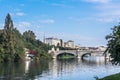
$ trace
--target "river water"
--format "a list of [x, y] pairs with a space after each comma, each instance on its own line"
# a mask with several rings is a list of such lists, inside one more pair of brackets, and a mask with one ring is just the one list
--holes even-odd
[[0, 80], [95, 80], [95, 77], [99, 77], [99, 78], [107, 76], [112, 74], [119, 73], [120, 71], [120, 66], [111, 65], [111, 63], [109, 62], [104, 62], [104, 58], [102, 57], [98, 57], [92, 56], [90, 57], [85, 57], [84, 60], [77, 59], [61, 60], [54, 59], [50, 61], [48, 61], [44, 59], [42, 59], [38, 62], [33, 61], [29, 61], [17, 63], [6, 63], [8, 64], [1, 63], [0, 66]]

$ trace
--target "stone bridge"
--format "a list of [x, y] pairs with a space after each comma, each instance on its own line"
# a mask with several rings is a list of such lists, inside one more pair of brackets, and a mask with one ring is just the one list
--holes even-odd
[[53, 58], [57, 58], [58, 55], [66, 53], [71, 54], [72, 54], [78, 58], [81, 58], [81, 60], [84, 55], [89, 53], [91, 55], [101, 55], [105, 52], [104, 51], [90, 50], [63, 50], [55, 49], [57, 50], [52, 49], [51, 51], [50, 49], [48, 53], [52, 55]]

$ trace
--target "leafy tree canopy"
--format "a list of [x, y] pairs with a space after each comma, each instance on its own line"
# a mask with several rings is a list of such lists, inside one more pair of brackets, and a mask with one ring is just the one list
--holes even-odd
[[106, 51], [108, 51], [109, 54], [110, 52], [110, 56], [112, 59], [112, 63], [117, 64], [119, 63], [120, 65], [120, 25], [119, 23], [116, 27], [115, 25], [113, 29], [112, 27], [112, 33], [106, 36], [107, 41], [108, 39], [108, 44], [107, 45], [108, 47]]
[[0, 62], [16, 61], [14, 62], [21, 60], [21, 59], [24, 60], [25, 56], [25, 50], [23, 49], [27, 48], [31, 51], [35, 53], [35, 52], [38, 53], [36, 57], [40, 58], [41, 54], [43, 56], [47, 56], [48, 46], [44, 44], [39, 40], [36, 40], [36, 37], [33, 31], [29, 30], [24, 32], [23, 35], [15, 28], [14, 27], [13, 22], [9, 13], [8, 13], [5, 19], [4, 29], [0, 30]]

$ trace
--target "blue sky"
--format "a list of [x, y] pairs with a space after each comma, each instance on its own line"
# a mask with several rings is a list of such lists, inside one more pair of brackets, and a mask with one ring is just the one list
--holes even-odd
[[64, 40], [65, 41], [70, 40], [74, 40], [76, 44], [78, 44], [81, 46], [100, 46], [108, 44], [104, 37], [112, 32], [110, 29], [111, 28], [115, 25], [117, 25], [120, 20], [120, 1], [118, 0], [0, 0], [0, 28], [3, 28], [4, 20], [8, 12], [9, 13], [10, 13], [14, 22], [14, 26], [22, 33], [27, 30], [29, 30], [29, 29], [34, 31], [38, 39], [43, 40], [43, 36], [45, 32], [47, 38], [48, 37], [56, 37]]

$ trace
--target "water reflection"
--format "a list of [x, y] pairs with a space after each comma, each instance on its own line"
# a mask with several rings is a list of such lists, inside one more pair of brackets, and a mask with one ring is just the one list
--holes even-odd
[[29, 60], [25, 62], [25, 74], [27, 74], [28, 73], [31, 61], [29, 61]]
[[105, 62], [104, 58], [105, 59], [103, 56], [92, 56], [90, 57], [84, 57], [84, 60], [83, 58], [82, 63], [89, 65], [97, 65], [95, 66], [99, 65], [103, 65], [108, 62]]
[[0, 80], [95, 80], [94, 77], [94, 76], [103, 77], [107, 75], [108, 75], [119, 72], [120, 71], [120, 67], [118, 66], [113, 66], [109, 63], [105, 64], [104, 59], [103, 57], [97, 57], [94, 56], [90, 57], [85, 57], [83, 61], [80, 59], [61, 60], [54, 59], [50, 61], [44, 60], [46, 59], [41, 59], [41, 60], [37, 62], [33, 61], [29, 61], [17, 63], [6, 63], [8, 64], [1, 63], [0, 66]]
[[69, 59], [65, 60], [60, 60], [54, 59], [53, 61], [49, 62], [49, 69], [51, 70], [53, 77], [59, 77], [65, 74], [72, 72], [72, 71], [76, 66], [77, 65], [76, 62], [77, 64], [76, 60], [72, 59], [67, 60]]
[[42, 60], [38, 62], [30, 61], [29, 61], [18, 63], [6, 63], [8, 64], [2, 63], [0, 65], [0, 80], [30, 80], [28, 79], [33, 80], [36, 78], [34, 77], [43, 73], [43, 71], [48, 71], [48, 62], [44, 61], [44, 63]]
[[80, 59], [76, 59], [64, 60], [60, 60], [54, 59], [53, 61], [49, 62], [49, 70], [51, 70], [47, 73], [42, 74], [43, 76], [35, 79], [40, 80], [95, 80], [94, 76], [95, 77], [96, 76], [100, 77], [104, 77], [104, 76], [119, 72], [120, 70], [118, 70], [118, 68], [120, 69], [118, 66], [113, 66], [110, 64], [109, 63], [105, 64], [104, 59], [104, 57], [99, 57], [101, 56], [95, 57], [96, 56], [92, 56], [90, 57], [86, 57], [83, 61]]

